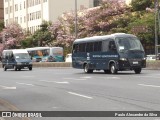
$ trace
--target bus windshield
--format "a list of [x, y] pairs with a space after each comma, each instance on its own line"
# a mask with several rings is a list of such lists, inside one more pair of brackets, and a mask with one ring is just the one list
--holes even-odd
[[29, 54], [25, 53], [15, 53], [14, 55], [15, 59], [30, 59], [30, 58]]
[[144, 50], [139, 40], [135, 37], [120, 37], [116, 38], [116, 41], [118, 48], [119, 51], [122, 52], [130, 50], [137, 50], [144, 51]]

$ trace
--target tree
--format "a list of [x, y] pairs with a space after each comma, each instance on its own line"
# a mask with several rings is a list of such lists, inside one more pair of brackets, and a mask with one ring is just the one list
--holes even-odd
[[32, 36], [33, 40], [33, 45], [36, 46], [46, 46], [47, 44], [47, 47], [52, 40], [52, 36], [50, 32], [49, 33], [48, 28], [51, 24], [51, 22], [43, 21], [41, 25], [40, 26], [41, 28], [35, 32]]
[[1, 44], [2, 47], [3, 45], [3, 49], [15, 49], [20, 47], [21, 41], [24, 37], [23, 29], [21, 28], [19, 24], [15, 23], [12, 23], [8, 25], [1, 31], [0, 35], [1, 41], [2, 39]]
[[0, 31], [2, 31], [4, 27], [4, 22], [2, 21], [0, 21]]
[[148, 8], [153, 7], [153, 3], [152, 0], [132, 0], [131, 4], [133, 11], [142, 11], [147, 9], [145, 8]]

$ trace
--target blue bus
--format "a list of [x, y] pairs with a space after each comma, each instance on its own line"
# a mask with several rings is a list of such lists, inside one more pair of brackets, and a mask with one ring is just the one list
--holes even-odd
[[89, 37], [80, 39], [76, 39], [73, 44], [72, 55], [72, 64], [73, 68], [84, 69], [85, 74], [86, 73], [92, 73], [94, 69], [95, 70], [104, 70], [105, 73], [110, 73], [115, 74], [119, 71], [130, 70], [134, 70], [136, 74], [140, 74], [142, 69], [146, 67], [146, 62], [145, 53], [142, 45], [139, 39], [135, 36], [131, 34], [119, 33], [109, 35]]
[[31, 57], [32, 57], [32, 61], [35, 62], [64, 62], [63, 49], [62, 47], [36, 47], [32, 48], [26, 48], [26, 49]]

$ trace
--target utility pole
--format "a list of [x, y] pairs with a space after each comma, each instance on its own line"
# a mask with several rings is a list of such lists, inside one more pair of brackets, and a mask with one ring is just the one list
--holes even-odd
[[75, 0], [75, 39], [77, 39], [77, 30], [78, 32], [77, 27], [77, 0]]
[[3, 33], [2, 38], [3, 49], [5, 49], [5, 42], [6, 38], [5, 40], [6, 35], [7, 34]]
[[158, 53], [158, 35], [160, 31], [158, 30], [160, 30], [159, 25], [160, 27], [159, 20], [159, 0], [154, 0], [155, 8], [155, 54], [157, 57]]

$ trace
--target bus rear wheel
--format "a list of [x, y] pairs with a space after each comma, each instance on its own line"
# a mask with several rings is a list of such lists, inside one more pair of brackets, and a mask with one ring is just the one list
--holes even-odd
[[116, 63], [112, 63], [110, 66], [110, 70], [111, 74], [117, 74], [117, 70], [115, 64]]
[[89, 69], [89, 65], [87, 64], [85, 64], [84, 67], [84, 72], [87, 73], [93, 73], [93, 70], [91, 69]]
[[136, 68], [135, 70], [134, 68], [135, 74], [140, 74], [141, 72], [141, 68]]

